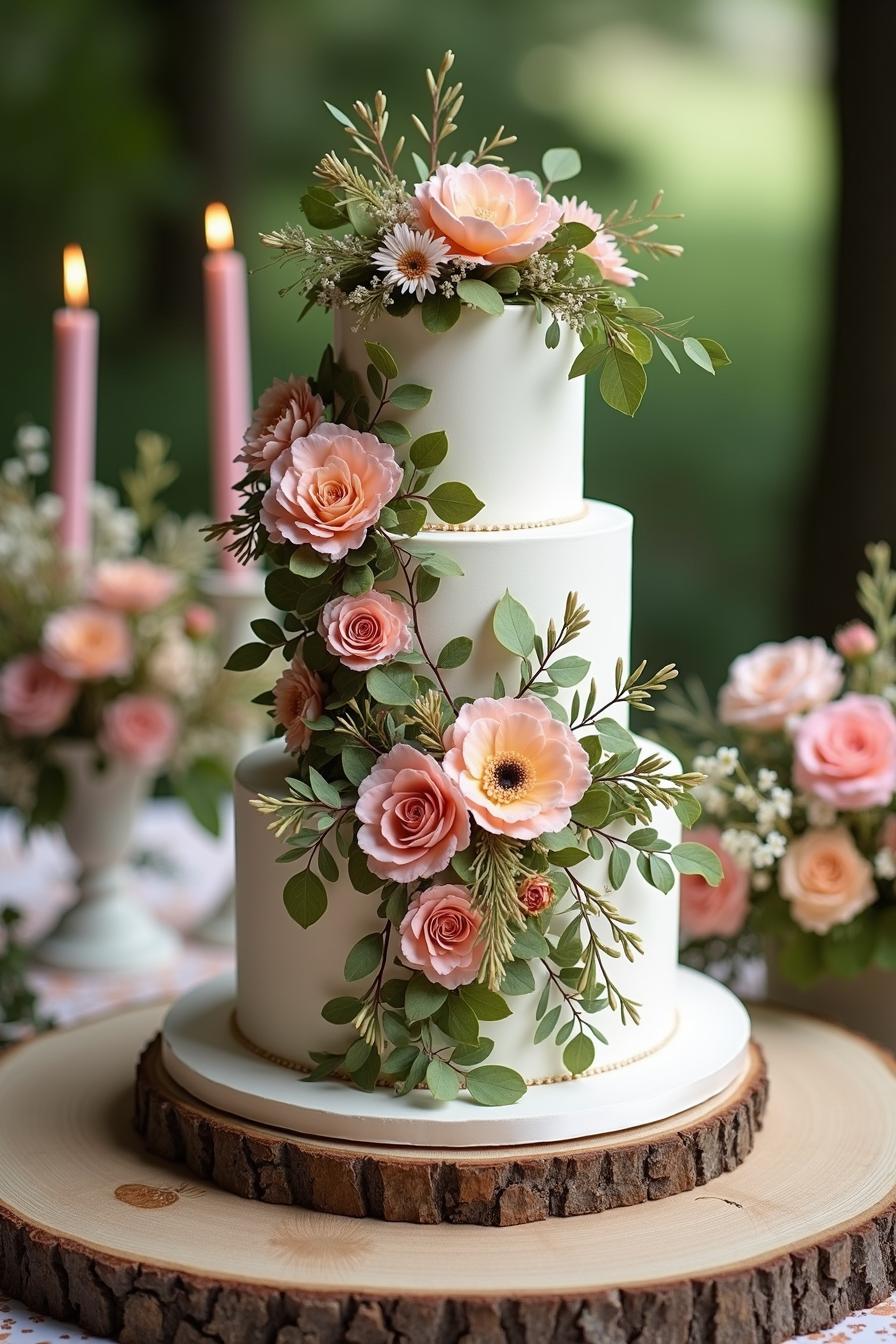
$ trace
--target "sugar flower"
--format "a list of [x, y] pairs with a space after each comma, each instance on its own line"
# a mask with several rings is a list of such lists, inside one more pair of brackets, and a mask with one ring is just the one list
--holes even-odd
[[445, 239], [452, 255], [465, 258], [476, 264], [491, 265], [512, 264], [526, 259], [542, 248], [551, 238], [557, 227], [558, 213], [556, 203], [544, 200], [532, 181], [493, 165], [475, 166], [469, 163], [440, 166], [432, 177], [415, 188], [420, 229], [430, 229]]
[[620, 286], [631, 287], [644, 275], [630, 267], [621, 252], [614, 236], [605, 229], [601, 215], [590, 207], [586, 202], [564, 196], [559, 204], [561, 222], [579, 222], [596, 231], [594, 239], [581, 250], [595, 262], [604, 280]]
[[445, 772], [455, 781], [477, 823], [489, 832], [527, 839], [562, 829], [570, 820], [571, 808], [580, 800], [592, 781], [587, 754], [568, 727], [555, 720], [543, 702], [532, 695], [519, 698], [482, 698], [462, 706], [457, 719], [445, 732]]
[[130, 630], [122, 615], [99, 606], [86, 604], [62, 609], [49, 617], [44, 627], [43, 646], [47, 662], [60, 674], [76, 680], [92, 681], [127, 675], [133, 663], [133, 645]]
[[311, 739], [311, 731], [307, 726], [306, 720], [314, 721], [321, 715], [325, 691], [324, 684], [319, 676], [308, 667], [298, 651], [289, 665], [281, 674], [273, 689], [275, 721], [285, 729], [285, 740], [290, 753], [299, 754], [307, 750]]
[[408, 967], [421, 971], [428, 980], [450, 989], [473, 982], [477, 976], [485, 947], [478, 937], [483, 916], [473, 908], [470, 892], [461, 885], [446, 884], [435, 886], [420, 892], [414, 897], [400, 926], [401, 951], [402, 959]]
[[434, 293], [440, 265], [450, 256], [450, 249], [445, 239], [437, 237], [430, 229], [419, 231], [399, 222], [384, 238], [381, 247], [372, 254], [372, 261], [383, 274], [386, 285], [397, 285], [401, 291], [415, 294], [418, 301], [422, 301], [426, 293]]
[[342, 596], [325, 604], [319, 620], [319, 629], [328, 651], [339, 659], [344, 666], [356, 671], [366, 671], [411, 649], [410, 611], [407, 606], [389, 595], [372, 590], [360, 596]]
[[324, 407], [321, 398], [313, 393], [306, 378], [292, 375], [286, 380], [277, 379], [262, 393], [245, 437], [245, 447], [241, 456], [254, 470], [267, 471], [270, 466], [291, 443], [310, 434], [324, 417]]
[[272, 541], [306, 545], [337, 561], [362, 545], [370, 527], [375, 524], [383, 507], [397, 491], [403, 474], [391, 446], [368, 434], [341, 424], [321, 423], [311, 434], [293, 441], [271, 466], [271, 484], [263, 499], [260, 518]]
[[355, 813], [361, 824], [357, 837], [359, 846], [366, 853], [368, 866], [373, 873], [388, 880], [406, 883], [441, 872], [450, 862], [455, 853], [466, 848], [470, 839], [469, 816], [461, 793], [434, 759], [406, 743], [399, 743], [377, 761], [370, 773], [361, 783]]

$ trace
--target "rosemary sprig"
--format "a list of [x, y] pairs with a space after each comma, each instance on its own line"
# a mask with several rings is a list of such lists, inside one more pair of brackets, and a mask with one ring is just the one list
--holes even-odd
[[515, 930], [525, 926], [525, 918], [519, 903], [517, 892], [522, 868], [518, 843], [481, 830], [478, 835], [472, 863], [473, 877], [473, 905], [483, 916], [480, 934], [484, 949], [480, 978], [490, 989], [495, 990], [500, 986], [506, 964], [511, 958]]

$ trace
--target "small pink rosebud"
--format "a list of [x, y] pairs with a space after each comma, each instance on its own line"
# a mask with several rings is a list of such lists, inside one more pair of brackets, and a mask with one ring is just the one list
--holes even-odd
[[869, 657], [877, 651], [878, 641], [875, 632], [862, 620], [854, 620], [838, 630], [834, 637], [835, 648], [846, 660], [855, 661]]
[[217, 624], [217, 617], [215, 611], [210, 607], [201, 603], [192, 603], [186, 609], [183, 617], [184, 631], [190, 638], [201, 639], [210, 637], [215, 631]]
[[550, 907], [555, 898], [555, 893], [552, 883], [544, 876], [533, 874], [526, 878], [519, 887], [517, 893], [520, 904], [528, 915], [538, 915]]

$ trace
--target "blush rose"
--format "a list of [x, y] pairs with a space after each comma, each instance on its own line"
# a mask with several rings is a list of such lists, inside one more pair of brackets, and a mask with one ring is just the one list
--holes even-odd
[[403, 474], [391, 446], [378, 440], [373, 434], [360, 432], [340, 424], [320, 423], [311, 434], [293, 441], [271, 466], [271, 484], [262, 501], [261, 521], [272, 540], [308, 546], [337, 561], [362, 545], [370, 527], [376, 523], [382, 509], [397, 491]]
[[734, 660], [719, 699], [719, 719], [726, 724], [763, 731], [773, 731], [783, 727], [791, 716], [813, 709], [832, 700], [843, 687], [842, 661], [818, 638], [808, 639], [799, 637], [782, 644], [766, 643]]
[[51, 667], [37, 654], [24, 654], [10, 660], [0, 672], [0, 712], [6, 720], [9, 731], [14, 737], [44, 737], [60, 728], [69, 717], [78, 694], [78, 686]]
[[558, 204], [543, 200], [534, 182], [492, 165], [441, 165], [432, 177], [415, 187], [419, 226], [445, 238], [453, 255], [464, 257], [477, 264], [496, 265], [516, 263], [531, 256], [545, 245], [556, 231], [559, 215]]
[[841, 811], [854, 811], [888, 804], [896, 791], [896, 719], [888, 702], [882, 698], [852, 693], [812, 712], [799, 722], [794, 733], [794, 782], [801, 790]]
[[834, 643], [837, 650], [843, 657], [851, 661], [858, 661], [869, 657], [877, 651], [878, 641], [875, 631], [866, 623], [860, 620], [855, 620], [840, 628], [834, 636]]
[[161, 607], [177, 592], [181, 582], [179, 575], [171, 569], [140, 557], [125, 560], [100, 562], [95, 569], [90, 587], [90, 597], [105, 607], [132, 614], [148, 612]]
[[749, 909], [749, 875], [722, 846], [718, 827], [702, 826], [689, 833], [686, 838], [705, 845], [717, 855], [721, 863], [723, 876], [718, 886], [713, 887], [697, 874], [683, 874], [680, 881], [680, 914], [682, 930], [688, 939], [727, 938], [736, 936], [744, 926]]
[[241, 456], [254, 470], [267, 471], [271, 465], [294, 441], [311, 433], [323, 418], [324, 408], [321, 398], [313, 393], [306, 378], [292, 375], [286, 380], [277, 379], [261, 396], [245, 438], [245, 448]]
[[781, 895], [790, 902], [791, 914], [796, 924], [806, 931], [822, 935], [830, 931], [834, 926], [848, 923], [875, 900], [877, 895], [871, 864], [859, 851], [848, 829], [842, 825], [830, 828], [811, 830], [792, 841], [780, 863], [778, 875]]
[[456, 852], [469, 845], [470, 829], [468, 813], [461, 793], [434, 759], [406, 743], [399, 743], [379, 759], [360, 786], [355, 812], [362, 824], [358, 831], [358, 844], [367, 856], [368, 867], [376, 876], [403, 883], [437, 874], [447, 866]]
[[372, 590], [360, 596], [343, 596], [332, 600], [325, 605], [320, 617], [319, 629], [327, 648], [342, 664], [355, 671], [366, 671], [412, 648], [409, 608], [393, 597]]
[[325, 693], [324, 684], [319, 675], [307, 667], [300, 652], [296, 652], [288, 667], [282, 672], [273, 689], [275, 721], [285, 729], [285, 741], [290, 753], [301, 754], [307, 750], [311, 739], [311, 731], [307, 726], [306, 720], [315, 721], [321, 715]]
[[159, 696], [148, 694], [129, 694], [118, 697], [104, 708], [99, 740], [101, 747], [110, 755], [148, 770], [158, 769], [169, 759], [176, 743], [179, 725], [178, 717], [170, 703]]
[[400, 926], [401, 950], [402, 959], [409, 968], [421, 971], [427, 979], [448, 989], [472, 983], [478, 975], [484, 950], [479, 934], [482, 917], [473, 907], [470, 892], [461, 885], [446, 884], [434, 886], [417, 894], [413, 899]]
[[92, 681], [127, 675], [133, 664], [133, 642], [127, 623], [119, 613], [98, 606], [82, 605], [62, 609], [49, 617], [43, 631], [43, 647], [46, 660], [61, 675], [77, 680]]

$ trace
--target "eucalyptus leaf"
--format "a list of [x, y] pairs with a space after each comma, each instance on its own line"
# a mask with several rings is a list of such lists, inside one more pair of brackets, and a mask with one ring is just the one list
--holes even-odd
[[370, 669], [365, 678], [367, 689], [372, 698], [380, 704], [398, 706], [412, 704], [416, 696], [416, 686], [412, 672], [404, 665], [394, 663]]
[[322, 1018], [335, 1025], [343, 1025], [351, 1023], [362, 1007], [360, 998], [343, 996], [332, 999], [325, 1003], [321, 1011]]
[[415, 410], [425, 407], [430, 401], [432, 394], [432, 390], [417, 384], [403, 384], [391, 390], [389, 394], [389, 402], [400, 409], [405, 410]]
[[225, 670], [236, 671], [244, 671], [253, 670], [263, 665], [271, 651], [271, 645], [264, 643], [246, 643], [232, 652], [225, 665]]
[[574, 1075], [581, 1074], [588, 1070], [593, 1064], [595, 1053], [594, 1041], [584, 1034], [579, 1034], [569, 1041], [563, 1052], [563, 1063], [567, 1070]]
[[542, 172], [546, 182], [554, 183], [568, 180], [580, 174], [581, 170], [581, 157], [576, 149], [568, 147], [548, 149], [542, 157]]
[[511, 1010], [501, 995], [476, 982], [463, 986], [460, 990], [460, 996], [468, 1005], [480, 1021], [493, 1021], [502, 1020], [511, 1015]]
[[497, 290], [490, 284], [484, 281], [467, 278], [458, 282], [456, 287], [457, 293], [462, 301], [490, 315], [497, 316], [502, 315], [504, 311], [504, 302]]
[[457, 1096], [461, 1084], [457, 1072], [446, 1062], [438, 1058], [432, 1058], [429, 1062], [426, 1072], [426, 1083], [431, 1093], [437, 1100], [450, 1101]]
[[365, 348], [370, 361], [386, 380], [392, 380], [398, 376], [398, 366], [392, 354], [382, 344], [372, 341], [365, 341]]
[[441, 669], [450, 669], [459, 667], [468, 661], [473, 647], [472, 640], [466, 636], [458, 636], [447, 643], [439, 653], [436, 665]]
[[344, 968], [344, 977], [346, 981], [351, 982], [363, 979], [372, 974], [380, 966], [383, 950], [383, 938], [380, 933], [374, 932], [363, 937], [351, 949], [347, 956]]
[[420, 470], [431, 470], [440, 464], [446, 456], [448, 451], [448, 444], [447, 437], [444, 431], [434, 431], [425, 434], [414, 440], [409, 450], [410, 461]]
[[466, 1076], [467, 1088], [472, 1099], [480, 1105], [489, 1106], [498, 1106], [511, 1105], [520, 1099], [527, 1091], [526, 1083], [520, 1074], [510, 1068], [494, 1065], [485, 1065], [469, 1071]]
[[647, 376], [641, 363], [632, 355], [622, 350], [617, 345], [609, 348], [606, 361], [601, 372], [600, 387], [601, 396], [610, 407], [630, 416], [634, 415], [640, 404], [647, 386]]
[[443, 333], [455, 325], [460, 316], [462, 308], [461, 302], [457, 295], [445, 296], [438, 291], [434, 294], [427, 295], [422, 304], [422, 321], [425, 328], [432, 333]]
[[685, 842], [673, 847], [670, 853], [670, 858], [681, 874], [702, 876], [710, 886], [717, 886], [722, 882], [723, 874], [721, 862], [717, 854], [705, 846], [694, 842]]
[[408, 984], [404, 1002], [405, 1017], [409, 1023], [425, 1020], [438, 1011], [448, 996], [448, 991], [444, 987], [434, 984], [418, 973], [414, 975]]
[[429, 506], [442, 521], [456, 524], [466, 522], [480, 512], [484, 505], [467, 485], [460, 482], [444, 482], [434, 489], [428, 497]]
[[307, 868], [295, 874], [287, 881], [283, 895], [284, 905], [290, 917], [304, 928], [308, 928], [321, 918], [327, 907], [327, 898], [324, 886], [320, 878]]
[[533, 651], [536, 633], [534, 623], [525, 607], [506, 590], [504, 594], [495, 607], [492, 623], [494, 634], [500, 644], [510, 652], [524, 658], [529, 656]]

